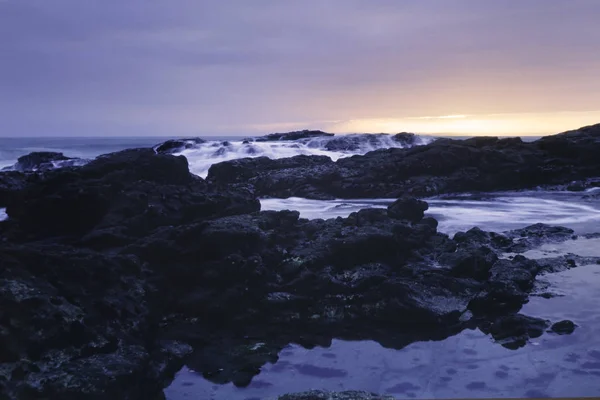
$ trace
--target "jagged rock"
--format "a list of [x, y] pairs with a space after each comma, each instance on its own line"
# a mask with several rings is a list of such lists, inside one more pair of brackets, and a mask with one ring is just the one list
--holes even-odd
[[260, 137], [255, 138], [255, 141], [260, 142], [272, 141], [287, 140], [291, 141], [296, 140], [309, 138], [320, 137], [331, 137], [335, 134], [328, 133], [318, 130], [303, 130], [301, 131], [297, 131], [285, 133], [276, 133], [270, 134]]
[[401, 143], [402, 145], [407, 146], [414, 145], [417, 140], [417, 136], [413, 133], [403, 132], [397, 134], [393, 136], [393, 139], [397, 142]]
[[423, 219], [424, 213], [428, 208], [428, 204], [425, 202], [417, 199], [411, 198], [402, 198], [397, 200], [388, 207], [388, 214], [391, 218], [398, 219], [403, 219], [407, 220], [411, 222], [417, 222]]
[[56, 161], [61, 161], [70, 160], [71, 158], [63, 156], [63, 153], [53, 152], [33, 152], [29, 154], [18, 158], [17, 162], [13, 168], [18, 171], [24, 172], [25, 171], [32, 171], [36, 170], [52, 168], [53, 167], [52, 163]]
[[10, 171], [5, 172], [0, 172], [0, 207], [5, 207], [16, 199], [17, 193], [25, 187], [27, 179], [26, 175], [20, 172]]
[[[480, 175], [462, 170], [451, 178], [447, 173], [459, 163], [475, 163], [506, 148], [534, 154], [538, 151], [522, 143], [483, 139], [459, 145], [443, 140], [431, 148], [415, 150], [400, 170], [377, 164], [380, 156], [403, 163], [394, 151], [381, 151], [335, 164], [327, 157], [297, 157], [282, 160], [244, 159], [211, 167], [212, 181], [190, 175], [186, 159], [146, 149], [134, 149], [103, 156], [82, 167], [36, 173], [21, 182], [21, 175], [7, 175], [9, 220], [0, 224], [0, 355], [3, 361], [0, 391], [13, 398], [124, 399], [153, 398], [193, 349], [197, 371], [216, 381], [247, 385], [263, 363], [276, 359], [277, 351], [291, 341], [307, 345], [327, 345], [333, 338], [370, 339], [398, 348], [419, 340], [439, 340], [467, 329], [480, 328], [508, 347], [544, 332], [548, 323], [517, 314], [527, 299], [542, 265], [525, 257], [499, 258], [501, 252], [568, 238], [572, 231], [539, 225], [501, 235], [474, 229], [451, 238], [437, 232], [437, 220], [423, 217], [428, 204], [411, 198], [401, 189], [389, 209], [364, 209], [345, 218], [305, 220], [295, 211], [262, 212], [255, 193], [275, 193], [285, 196], [303, 192], [314, 198], [359, 191], [365, 195], [414, 184], [411, 173], [422, 174], [420, 180], [441, 185], [461, 176], [480, 180]], [[243, 336], [268, 339], [266, 348], [244, 347]], [[356, 166], [365, 160], [370, 183], [355, 176]], [[593, 143], [568, 134], [563, 142], [590, 147]], [[551, 141], [546, 151], [559, 152]]]
[[483, 331], [491, 334], [493, 338], [505, 347], [513, 350], [524, 346], [530, 338], [536, 338], [541, 336], [549, 325], [549, 321], [517, 314], [509, 316], [501, 317], [488, 324], [484, 324], [482, 328]]
[[567, 183], [597, 176], [600, 165], [600, 159], [596, 156], [600, 150], [600, 124], [564, 134], [554, 135], [532, 142], [524, 142], [519, 139], [477, 138], [466, 140], [439, 139], [429, 144], [408, 148], [395, 148], [375, 150], [364, 155], [342, 158], [336, 162], [323, 160], [314, 162], [312, 157], [298, 158], [292, 163], [285, 160], [274, 160], [268, 161], [256, 159], [236, 163], [237, 174], [232, 177], [220, 173], [228, 162], [213, 165], [206, 179], [223, 184], [247, 182], [255, 186], [259, 196], [287, 197], [294, 196], [319, 199], [334, 198], [397, 198], [405, 195], [426, 196], [447, 193], [478, 191], [509, 190]]
[[174, 139], [168, 140], [158, 145], [154, 146], [154, 151], [159, 154], [171, 154], [179, 152], [188, 149], [193, 148], [200, 144], [206, 143], [205, 139], [197, 138], [187, 138], [185, 139]]
[[260, 205], [251, 191], [231, 190], [218, 192], [200, 178], [189, 173], [187, 161], [184, 157], [156, 154], [150, 149], [127, 150], [101, 157], [80, 168], [54, 171], [39, 182], [30, 182], [20, 193], [21, 200], [8, 205], [7, 213], [24, 234], [36, 236], [51, 235], [81, 235], [87, 242], [96, 241], [101, 246], [105, 233], [114, 238], [142, 235], [159, 226], [178, 224], [193, 220], [260, 210]]

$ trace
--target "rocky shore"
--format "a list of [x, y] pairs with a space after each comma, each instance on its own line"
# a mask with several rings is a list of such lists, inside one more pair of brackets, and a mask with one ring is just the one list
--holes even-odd
[[547, 137], [531, 142], [525, 142], [518, 138], [477, 137], [465, 140], [439, 139], [427, 145], [404, 148], [383, 149], [334, 161], [325, 156], [299, 156], [282, 159], [271, 159], [264, 157], [238, 159], [213, 165], [210, 169], [207, 179], [220, 186], [242, 183], [251, 183], [259, 196], [283, 197], [302, 197], [314, 199], [353, 198], [394, 198], [407, 195], [420, 197], [449, 193], [524, 189], [545, 185], [565, 184], [590, 178], [597, 178], [600, 167], [600, 124]]
[[[51, 169], [30, 167], [27, 171], [0, 172], [0, 207], [6, 207], [7, 220], [0, 222], [0, 399], [159, 399], [176, 371], [187, 364], [213, 382], [246, 386], [265, 363], [276, 361], [278, 352], [291, 341], [308, 347], [330, 343], [333, 338], [370, 339], [396, 349], [421, 340], [440, 340], [467, 329], [479, 329], [507, 348], [523, 346], [528, 339], [546, 334], [567, 334], [577, 327], [568, 321], [550, 321], [519, 314], [539, 274], [578, 265], [535, 262], [520, 255], [504, 259], [504, 253], [522, 253], [538, 244], [571, 239], [573, 230], [540, 224], [503, 234], [485, 232], [477, 228], [450, 237], [437, 231], [437, 220], [423, 216], [429, 205], [416, 198], [427, 194], [494, 189], [515, 189], [544, 184], [564, 184], [599, 176], [600, 125], [527, 143], [514, 139], [477, 138], [464, 141], [442, 139], [428, 145], [405, 149], [381, 150], [332, 162], [328, 157], [300, 156], [282, 160], [244, 159], [213, 165], [206, 180], [189, 173], [187, 158], [170, 154], [178, 145], [174, 142], [151, 149], [132, 149], [102, 156], [83, 165]], [[259, 196], [348, 197], [394, 197], [399, 199], [386, 209], [361, 210], [346, 218], [305, 220], [295, 211], [260, 211]], [[281, 399], [384, 399], [371, 394], [314, 392]]]

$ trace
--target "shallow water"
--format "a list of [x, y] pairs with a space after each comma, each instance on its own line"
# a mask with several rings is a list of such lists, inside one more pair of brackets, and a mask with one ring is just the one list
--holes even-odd
[[[247, 388], [236, 388], [233, 384], [215, 385], [186, 368], [179, 372], [171, 386], [164, 391], [168, 400], [175, 400], [196, 398], [242, 400], [267, 398], [291, 392], [305, 391], [310, 389], [345, 390], [364, 390], [392, 395], [401, 398], [570, 397], [596, 396], [600, 391], [600, 338], [597, 334], [600, 323], [600, 309], [596, 306], [600, 301], [600, 265], [588, 265], [542, 277], [554, 290], [569, 294], [548, 299], [534, 296], [522, 310], [523, 314], [545, 318], [555, 322], [565, 319], [573, 320], [578, 326], [573, 334], [562, 336], [548, 332], [517, 351], [506, 349], [478, 330], [466, 331], [442, 341], [416, 342], [401, 350], [387, 349], [372, 341], [353, 342], [334, 340], [329, 348], [318, 347], [310, 350], [292, 344], [279, 353], [279, 362], [265, 365]], [[594, 254], [600, 255], [600, 249], [596, 245]]]
[[[517, 350], [506, 349], [478, 330], [466, 331], [442, 341], [416, 342], [400, 350], [385, 348], [373, 341], [354, 342], [334, 340], [329, 348], [319, 347], [309, 350], [293, 343], [279, 353], [279, 362], [265, 365], [247, 388], [237, 388], [233, 384], [217, 385], [185, 367], [165, 392], [167, 400], [179, 400], [195, 398], [244, 400], [272, 398], [282, 394], [313, 389], [339, 390], [364, 390], [406, 398], [575, 397], [596, 396], [600, 391], [600, 319], [600, 265], [585, 265], [566, 271], [542, 276], [537, 280], [557, 297], [548, 298], [534, 295], [521, 311], [523, 314], [547, 319], [553, 322], [569, 319], [578, 325], [574, 333], [563, 336], [548, 332]], [[539, 222], [568, 226], [580, 233], [599, 231], [600, 208], [596, 200], [583, 198], [591, 193], [533, 192], [517, 192], [450, 198], [427, 199], [430, 205], [428, 213], [440, 220], [439, 230], [450, 234], [476, 226], [489, 230], [501, 231], [523, 227]], [[304, 218], [329, 218], [346, 215], [361, 208], [385, 207], [394, 199], [318, 201], [292, 198], [288, 199], [262, 199], [262, 209], [297, 209]], [[600, 258], [600, 239], [579, 238], [561, 243], [543, 245], [524, 254], [532, 258], [556, 257], [568, 253]]]
[[[459, 231], [465, 231], [475, 226], [487, 230], [499, 232], [525, 227], [539, 222], [568, 227], [581, 234], [598, 232], [600, 220], [600, 199], [593, 198], [600, 190], [596, 188], [586, 192], [531, 191], [513, 192], [506, 192], [448, 197], [426, 198], [429, 208], [426, 214], [437, 219], [439, 223], [438, 230], [451, 235]], [[299, 211], [301, 217], [310, 219], [323, 218], [346, 217], [351, 213], [364, 208], [385, 208], [396, 199], [329, 200], [325, 201], [296, 198], [286, 199], [261, 199], [261, 210], [282, 210], [286, 209]]]

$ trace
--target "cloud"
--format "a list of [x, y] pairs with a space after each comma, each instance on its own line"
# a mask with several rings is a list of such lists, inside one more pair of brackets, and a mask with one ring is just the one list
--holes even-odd
[[149, 1], [87, 0], [10, 0], [0, 3], [0, 36], [11, 39], [0, 41], [0, 135], [85, 134], [187, 134], [233, 132], [256, 127], [283, 127], [301, 123], [314, 126], [330, 121], [404, 119], [415, 116], [438, 116], [593, 109], [600, 101], [600, 81], [596, 78], [600, 65], [600, 55], [595, 51], [600, 40], [600, 29], [595, 21], [600, 5], [596, 0], [530, 0], [526, 2], [484, 2], [473, 0], [370, 1], [364, 0], [249, 1], [235, 0], [224, 2], [197, 0]]

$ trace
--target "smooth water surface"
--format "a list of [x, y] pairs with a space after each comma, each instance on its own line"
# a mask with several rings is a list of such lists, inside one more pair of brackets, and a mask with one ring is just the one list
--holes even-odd
[[[550, 298], [534, 295], [521, 311], [525, 315], [547, 319], [554, 323], [568, 318], [578, 325], [573, 334], [567, 335], [547, 333], [516, 350], [508, 350], [480, 331], [466, 331], [441, 341], [416, 342], [400, 350], [385, 348], [373, 341], [354, 342], [334, 340], [331, 347], [308, 350], [293, 344], [279, 353], [279, 362], [262, 366], [261, 372], [247, 388], [237, 388], [233, 384], [217, 385], [204, 379], [201, 375], [184, 368], [165, 392], [168, 400], [203, 398], [218, 400], [244, 400], [272, 398], [282, 394], [313, 389], [339, 390], [364, 390], [406, 398], [574, 397], [597, 396], [600, 392], [600, 314], [600, 265], [585, 265], [562, 272], [538, 277], [538, 285], [555, 296]], [[559, 223], [581, 232], [596, 231], [600, 212], [595, 199], [584, 199], [591, 193], [520, 192], [461, 199], [427, 199], [431, 206], [428, 213], [440, 219], [440, 230], [449, 234], [475, 226], [498, 231], [524, 227], [538, 222]], [[305, 218], [328, 218], [346, 215], [361, 208], [386, 207], [391, 199], [322, 201], [291, 198], [287, 199], [265, 199], [261, 201], [263, 209], [298, 209]], [[532, 258], [555, 257], [569, 253], [600, 258], [600, 238], [581, 238], [556, 244], [547, 244], [524, 254]]]
[[600, 292], [597, 288], [600, 281], [600, 265], [588, 265], [544, 277], [552, 287], [570, 295], [551, 298], [533, 297], [521, 312], [527, 315], [534, 315], [556, 321], [567, 318], [573, 320], [578, 326], [573, 334], [562, 336], [548, 332], [518, 350], [507, 350], [479, 331], [466, 331], [442, 341], [414, 343], [401, 350], [387, 349], [374, 341], [353, 342], [334, 340], [331, 347], [307, 350], [297, 345], [290, 345], [280, 353], [278, 363], [263, 366], [262, 371], [247, 388], [237, 388], [231, 384], [215, 385], [188, 369], [183, 369], [165, 392], [168, 400], [193, 399], [238, 400], [263, 399], [291, 392], [305, 391], [310, 389], [345, 390], [363, 390], [405, 398], [572, 397], [597, 396], [600, 392], [600, 337], [597, 333], [600, 326]]
[[[597, 232], [600, 221], [600, 196], [600, 188], [596, 188], [583, 192], [533, 191], [504, 192], [448, 197], [439, 197], [423, 199], [430, 205], [426, 213], [439, 221], [438, 231], [452, 235], [459, 231], [465, 231], [476, 226], [486, 230], [500, 232], [524, 227], [537, 223], [569, 227], [580, 234]], [[299, 211], [301, 217], [310, 219], [344, 217], [363, 208], [385, 208], [396, 199], [387, 199], [331, 200], [327, 201], [298, 198], [278, 199], [261, 199], [261, 210], [282, 210], [286, 209]]]

